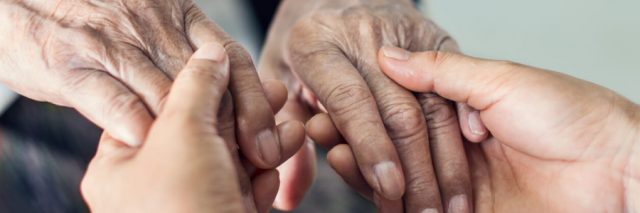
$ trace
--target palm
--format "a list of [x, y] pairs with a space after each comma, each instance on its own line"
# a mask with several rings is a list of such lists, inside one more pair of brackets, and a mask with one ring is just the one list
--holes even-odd
[[551, 160], [533, 156], [528, 153], [513, 149], [499, 142], [494, 137], [480, 144], [468, 144], [467, 151], [471, 161], [470, 165], [476, 200], [475, 205], [477, 210], [481, 212], [494, 210], [500, 212], [526, 211], [531, 212], [561, 212], [576, 211], [576, 206], [565, 204], [570, 203], [579, 204], [577, 212], [597, 211], [598, 208], [620, 207], [622, 203], [615, 203], [622, 201], [622, 197], [602, 196], [603, 195], [622, 195], [622, 187], [609, 187], [617, 181], [611, 176], [609, 164], [604, 162]]
[[[616, 138], [602, 138], [618, 128], [611, 122], [620, 114], [614, 110], [620, 108], [613, 105], [604, 105], [600, 103], [615, 103], [615, 101], [603, 101], [601, 97], [614, 97], [600, 94], [576, 96], [578, 92], [565, 89], [563, 94], [552, 95], [534, 87], [539, 80], [553, 85], [555, 80], [543, 79], [529, 79], [531, 80], [512, 88], [511, 93], [481, 112], [483, 120], [494, 135], [480, 144], [467, 144], [467, 153], [469, 157], [476, 200], [476, 209], [483, 211], [511, 212], [515, 211], [540, 212], [585, 212], [622, 211], [624, 193], [622, 184], [624, 161], [619, 157], [620, 141]], [[528, 95], [519, 94], [524, 88], [528, 91]], [[544, 97], [544, 101], [536, 101], [537, 96]], [[573, 104], [582, 102], [591, 104]], [[527, 97], [526, 101], [518, 98]]]

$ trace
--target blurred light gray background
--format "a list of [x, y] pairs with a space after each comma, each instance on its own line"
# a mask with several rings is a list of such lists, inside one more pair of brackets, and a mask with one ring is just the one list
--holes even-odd
[[618, 92], [640, 104], [640, 11], [640, 0], [615, 0], [611, 1], [591, 0], [544, 0], [528, 1], [494, 0], [475, 1], [447, 0], [426, 0], [422, 8], [425, 13], [450, 33], [459, 43], [462, 50], [467, 54], [481, 57], [510, 60], [534, 66], [558, 71], [605, 86]]
[[[546, 0], [528, 1], [494, 0], [475, 1], [471, 0], [424, 0], [421, 8], [425, 14], [453, 35], [465, 53], [479, 57], [510, 60], [542, 68], [560, 71], [579, 78], [597, 83], [616, 91], [640, 104], [640, 17], [640, 0], [615, 0], [611, 1], [591, 0]], [[256, 57], [259, 48], [251, 33], [253, 17], [244, 11], [243, 1], [231, 0], [198, 0], [199, 4], [230, 33], [247, 45]]]

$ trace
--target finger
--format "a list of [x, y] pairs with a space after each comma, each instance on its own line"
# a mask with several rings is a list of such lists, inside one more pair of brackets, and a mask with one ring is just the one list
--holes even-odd
[[220, 111], [217, 112], [218, 116], [217, 129], [219, 132], [220, 137], [222, 137], [226, 143], [227, 147], [232, 158], [232, 160], [238, 179], [241, 194], [246, 207], [249, 212], [255, 211], [256, 206], [256, 201], [254, 197], [252, 183], [250, 177], [241, 160], [241, 156], [239, 154], [239, 149], [236, 141], [235, 130], [235, 119], [234, 115], [233, 104], [230, 93], [227, 91], [222, 100]]
[[102, 127], [117, 139], [133, 147], [140, 146], [146, 137], [147, 133], [153, 122], [153, 117], [140, 98], [119, 81], [115, 79], [107, 73], [99, 71], [88, 71], [74, 77], [62, 93], [66, 102], [78, 110], [91, 121]]
[[330, 165], [343, 180], [356, 191], [366, 198], [373, 201], [373, 191], [370, 186], [366, 182], [364, 177], [358, 168], [358, 166], [352, 151], [348, 144], [341, 144], [336, 146], [329, 151], [327, 155], [327, 159]]
[[389, 200], [373, 192], [373, 190], [368, 186], [359, 170], [351, 149], [345, 144], [341, 144], [332, 149], [328, 154], [327, 158], [333, 169], [342, 177], [345, 182], [366, 198], [373, 201], [377, 208], [377, 212], [403, 212], [403, 199], [395, 200]]
[[92, 160], [93, 163], [113, 162], [130, 157], [137, 153], [139, 149], [133, 148], [130, 146], [115, 138], [108, 133], [107, 132], [103, 132], [100, 138], [95, 156]]
[[282, 148], [282, 155], [283, 157], [279, 163], [278, 161], [278, 165], [282, 164], [300, 150], [303, 145], [305, 141], [305, 132], [303, 124], [300, 121], [291, 121], [285, 122], [277, 126], [278, 132], [279, 137], [280, 135], [280, 140]]
[[444, 212], [449, 212], [464, 213], [472, 211], [472, 190], [469, 167], [465, 152], [456, 114], [452, 104], [446, 100], [434, 94], [428, 93], [424, 93], [417, 96], [422, 106], [429, 131], [429, 140], [433, 162], [443, 203]]
[[[404, 197], [405, 207], [408, 212], [420, 212], [431, 209], [442, 209], [442, 204], [438, 188], [438, 184], [433, 166], [429, 143], [429, 135], [427, 131], [427, 127], [421, 107], [416, 98], [411, 92], [399, 86], [386, 76], [382, 72], [377, 64], [373, 60], [361, 62], [360, 71], [374, 94], [377, 103], [389, 136], [394, 144], [403, 166], [406, 185], [406, 189]], [[377, 55], [375, 51], [365, 52], [363, 57], [375, 59]]]
[[[214, 133], [211, 137], [218, 135], [224, 139], [223, 141], [228, 149], [236, 172], [243, 200], [247, 211], [255, 211], [255, 203], [252, 193], [250, 180], [240, 163], [239, 156], [236, 152], [233, 116], [233, 105], [231, 104], [227, 90], [229, 79], [229, 64], [227, 55], [223, 47], [216, 43], [209, 43], [197, 50], [184, 68], [177, 77], [173, 87], [168, 98], [167, 103], [162, 115], [159, 120], [168, 119], [172, 122], [183, 120], [200, 123], [190, 127], [216, 127], [211, 129], [189, 129], [190, 131], [203, 132], [207, 134]], [[223, 97], [227, 97], [226, 102], [223, 102]], [[176, 116], [181, 118], [176, 120]]]
[[[483, 141], [488, 138], [489, 132], [480, 119], [479, 115], [479, 111], [475, 110], [467, 105], [463, 103], [456, 103], [459, 119], [460, 127], [466, 139], [472, 142], [479, 142]], [[460, 53], [459, 47], [455, 41], [450, 36], [446, 34], [442, 34], [438, 47], [436, 50], [456, 53]]]
[[[184, 27], [176, 27], [179, 26], [172, 22], [168, 24], [167, 20], [174, 20], [174, 18], [147, 18], [149, 29], [140, 29], [143, 30], [148, 30], [153, 33], [151, 46], [142, 46], [148, 54], [150, 59], [171, 79], [175, 79], [194, 53], [194, 50], [199, 48], [192, 47], [189, 40], [184, 33]], [[150, 27], [152, 26], [162, 26], [160, 27]]]
[[223, 47], [216, 43], [210, 43], [205, 45], [195, 52], [190, 60], [175, 81], [164, 110], [163, 114], [170, 116], [176, 115], [181, 116], [188, 116], [187, 119], [192, 119], [196, 121], [206, 123], [204, 126], [208, 126], [215, 127], [217, 120], [217, 111], [219, 110], [221, 101], [227, 90], [227, 86], [229, 81], [229, 68], [227, 56]]
[[[218, 119], [216, 126], [220, 136], [224, 139], [232, 155], [238, 155], [239, 148], [236, 142], [235, 127], [234, 107], [233, 104], [231, 94], [227, 91], [222, 99], [221, 106], [217, 113]], [[214, 108], [210, 110], [215, 110]]]
[[403, 203], [401, 199], [397, 200], [389, 200], [383, 197], [376, 193], [374, 193], [374, 202], [377, 208], [377, 212], [380, 213], [391, 213], [404, 212]]
[[[277, 126], [278, 134], [282, 137], [281, 141], [282, 145], [282, 160], [276, 165], [279, 166], [299, 152], [305, 141], [305, 134], [303, 125], [298, 121], [292, 120], [284, 122]], [[251, 177], [257, 170], [254, 166], [250, 166], [248, 170]]]
[[483, 141], [487, 139], [489, 135], [489, 132], [480, 118], [480, 112], [462, 103], [457, 104], [459, 118], [459, 124], [463, 134], [467, 140], [478, 143]]
[[274, 168], [282, 159], [281, 146], [275, 125], [274, 115], [262, 87], [250, 55], [240, 44], [232, 40], [221, 28], [210, 21], [194, 4], [186, 14], [188, 25], [187, 33], [192, 43], [196, 48], [206, 42], [215, 41], [222, 43], [225, 47], [229, 56], [231, 73], [230, 82], [230, 89], [234, 99], [234, 103], [236, 110], [239, 144], [244, 155], [256, 166], [263, 169]]
[[[391, 199], [400, 199], [404, 193], [405, 185], [404, 177], [398, 155], [386, 131], [378, 110], [375, 100], [366, 83], [351, 63], [339, 51], [333, 52], [329, 50], [321, 52], [298, 48], [291, 48], [290, 55], [292, 62], [292, 67], [310, 89], [314, 91], [322, 103], [327, 109], [332, 119], [355, 153], [359, 167], [368, 183], [378, 192], [385, 197]], [[290, 44], [295, 47], [297, 41], [293, 38]]]
[[334, 125], [331, 119], [328, 114], [324, 113], [319, 113], [312, 118], [308, 121], [305, 127], [307, 133], [312, 140], [327, 150], [331, 150], [332, 149], [339, 144], [344, 143], [344, 140], [337, 129]]
[[254, 178], [252, 182], [253, 193], [256, 203], [256, 208], [259, 213], [264, 213], [269, 212], [277, 194], [280, 183], [279, 178], [279, 174], [277, 170], [270, 170], [265, 172], [264, 172]]
[[[274, 205], [278, 209], [288, 211], [292, 210], [298, 205], [313, 182], [316, 170], [316, 160], [315, 149], [311, 141], [305, 141], [303, 147], [292, 157], [278, 168], [280, 175], [281, 183]], [[278, 123], [289, 121], [304, 121], [308, 120], [310, 114], [309, 109], [304, 107], [294, 98], [287, 101], [280, 112], [276, 116]]]
[[273, 113], [276, 113], [280, 111], [284, 105], [286, 101], [287, 97], [287, 90], [285, 86], [280, 82], [275, 80], [267, 80], [262, 83], [262, 87], [264, 88], [265, 94], [267, 99], [270, 104]]
[[486, 146], [486, 144], [480, 144], [464, 143], [465, 149], [468, 156], [473, 182], [473, 198], [474, 202], [472, 206], [474, 207], [476, 212], [489, 212], [496, 211], [488, 205], [483, 205], [483, 204], [496, 201], [496, 199], [493, 195], [492, 191], [492, 187], [490, 171], [490, 167], [486, 157], [483, 150], [484, 148], [481, 146]]
[[450, 100], [465, 103], [481, 112], [481, 120], [490, 131], [491, 135], [515, 149], [529, 149], [533, 154], [550, 158], [573, 158], [582, 155], [575, 146], [582, 146], [574, 143], [549, 143], [545, 144], [535, 143], [540, 136], [537, 132], [548, 131], [551, 126], [566, 126], [559, 121], [539, 122], [541, 118], [555, 118], [558, 109], [566, 109], [571, 112], [582, 109], [569, 110], [566, 106], [575, 106], [575, 95], [584, 93], [585, 89], [595, 89], [588, 99], [603, 97], [602, 94], [611, 94], [609, 91], [577, 79], [562, 74], [524, 66], [512, 63], [478, 59], [457, 54], [442, 52], [428, 52], [412, 54], [404, 51], [405, 57], [400, 59], [393, 59], [399, 57], [386, 57], [384, 51], [403, 51], [397, 49], [383, 48], [379, 55], [380, 64], [389, 76], [402, 85], [412, 90], [423, 92], [432, 91]]
[[286, 211], [291, 211], [298, 205], [313, 182], [316, 171], [316, 156], [314, 146], [312, 142], [308, 140], [306, 140], [302, 148], [290, 159], [278, 168], [280, 175], [281, 184], [278, 190], [278, 194], [274, 203], [275, 208]]
[[112, 56], [110, 62], [105, 63], [106, 69], [114, 76], [116, 76], [132, 90], [141, 97], [141, 98], [154, 115], [158, 115], [160, 112], [166, 98], [172, 85], [172, 80], [160, 69], [143, 53], [139, 49], [131, 50], [125, 50], [129, 48], [119, 48], [124, 50], [118, 51]]
[[383, 47], [379, 54], [379, 59], [380, 65], [387, 75], [402, 85], [411, 90], [419, 92], [434, 92], [450, 100], [465, 103], [474, 108], [481, 111], [497, 101], [500, 97], [504, 95], [504, 89], [499, 89], [501, 82], [495, 80], [507, 72], [510, 65], [506, 63], [501, 64], [495, 62], [482, 60], [452, 53], [442, 52], [426, 52], [413, 54], [401, 49], [390, 47]]

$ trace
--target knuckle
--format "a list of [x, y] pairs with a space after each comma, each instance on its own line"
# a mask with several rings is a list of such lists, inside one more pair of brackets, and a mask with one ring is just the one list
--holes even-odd
[[360, 23], [372, 23], [375, 18], [374, 13], [374, 11], [368, 7], [360, 6], [354, 6], [343, 9], [341, 12], [341, 17], [342, 17], [346, 20], [352, 20], [356, 21]]
[[409, 194], [418, 194], [435, 196], [439, 193], [438, 192], [433, 190], [437, 190], [436, 183], [434, 179], [428, 178], [427, 179], [428, 175], [425, 174], [421, 175], [412, 177], [407, 180], [407, 186], [406, 193]]
[[303, 19], [294, 24], [289, 34], [287, 42], [287, 54], [295, 64], [295, 62], [303, 63], [312, 57], [321, 54], [337, 52], [337, 42], [334, 37], [335, 31], [338, 27], [334, 26], [338, 21], [339, 16], [323, 12], [319, 13]]
[[425, 127], [424, 117], [422, 113], [422, 109], [416, 104], [406, 103], [394, 103], [396, 104], [391, 104], [385, 107], [384, 113], [385, 115], [383, 118], [392, 139], [399, 139], [408, 138], [420, 134], [420, 132], [424, 131], [426, 126]]
[[420, 94], [419, 99], [423, 109], [425, 118], [427, 121], [427, 126], [431, 129], [439, 129], [447, 127], [454, 125], [457, 125], [457, 117], [453, 107], [451, 103], [443, 98], [434, 94], [430, 93]]
[[235, 40], [230, 39], [222, 43], [223, 46], [227, 52], [232, 68], [233, 69], [254, 69], [255, 65], [253, 60], [251, 56], [247, 50], [241, 44]]
[[214, 65], [208, 62], [202, 63], [192, 63], [188, 65], [182, 73], [189, 79], [194, 79], [201, 80], [207, 82], [222, 82], [228, 78], [225, 73], [218, 70], [213, 69]]
[[234, 110], [233, 103], [230, 99], [232, 98], [228, 94], [223, 97], [222, 104], [218, 114], [219, 121], [217, 126], [220, 132], [234, 132], [235, 130], [235, 123]]
[[444, 51], [426, 51], [428, 52], [419, 53], [420, 58], [421, 58], [432, 63], [435, 69], [439, 68], [437, 67], [442, 67], [447, 64], [452, 63], [454, 63], [450, 61], [454, 60], [455, 55], [453, 53]]
[[332, 12], [321, 11], [307, 17], [301, 19], [294, 24], [291, 29], [290, 34], [290, 39], [303, 38], [306, 36], [315, 35], [326, 30], [335, 28], [333, 26], [341, 19], [340, 15]]
[[347, 114], [354, 113], [360, 107], [367, 104], [374, 102], [373, 98], [368, 88], [364, 86], [356, 84], [344, 83], [346, 84], [340, 84], [333, 88], [327, 94], [325, 101], [328, 110], [338, 116], [349, 115]]
[[157, 101], [157, 105], [153, 107], [156, 109], [156, 115], [158, 115], [162, 110], [166, 104], [167, 103], [170, 92], [170, 88], [167, 88], [161, 92]]
[[123, 91], [110, 98], [108, 104], [104, 108], [103, 114], [103, 118], [113, 117], [114, 118], [129, 118], [142, 113], [145, 113], [146, 108], [140, 98], [134, 94]]
[[183, 1], [181, 7], [184, 12], [185, 26], [186, 27], [190, 26], [197, 22], [207, 19], [206, 15], [202, 12], [198, 6], [192, 1]]

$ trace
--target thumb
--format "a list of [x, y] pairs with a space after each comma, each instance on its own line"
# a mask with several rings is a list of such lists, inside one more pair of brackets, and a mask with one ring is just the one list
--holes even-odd
[[[598, 137], [600, 133], [610, 131], [615, 133], [619, 129], [613, 125], [604, 125], [612, 129], [605, 129], [595, 121], [613, 120], [626, 121], [630, 116], [631, 108], [636, 109], [629, 101], [607, 89], [588, 82], [555, 72], [543, 70], [507, 62], [484, 60], [451, 53], [439, 52], [410, 53], [400, 49], [385, 46], [379, 53], [379, 63], [386, 74], [400, 84], [411, 90], [421, 92], [434, 92], [445, 98], [466, 104], [480, 111], [480, 118], [495, 138], [515, 149], [547, 159], [558, 159], [573, 160], [583, 156], [585, 148], [589, 144], [580, 139]], [[565, 133], [556, 135], [560, 130]], [[562, 143], [557, 142], [563, 140], [567, 141]], [[610, 150], [618, 150], [614, 147]]]
[[163, 114], [167, 115], [183, 115], [192, 118], [197, 118], [199, 123], [210, 124], [205, 126], [214, 127], [217, 119], [217, 111], [219, 110], [222, 99], [227, 90], [229, 79], [229, 64], [226, 53], [223, 47], [216, 43], [208, 43], [196, 51], [181, 73], [177, 77], [168, 98]]
[[481, 111], [500, 100], [514, 83], [508, 80], [517, 74], [518, 78], [531, 78], [540, 73], [528, 72], [524, 69], [517, 69], [519, 65], [503, 62], [479, 59], [448, 52], [431, 52], [411, 53], [397, 47], [383, 47], [379, 54], [379, 63], [386, 75], [401, 85], [413, 91], [420, 92], [434, 92], [447, 99], [458, 102], [465, 103]]

